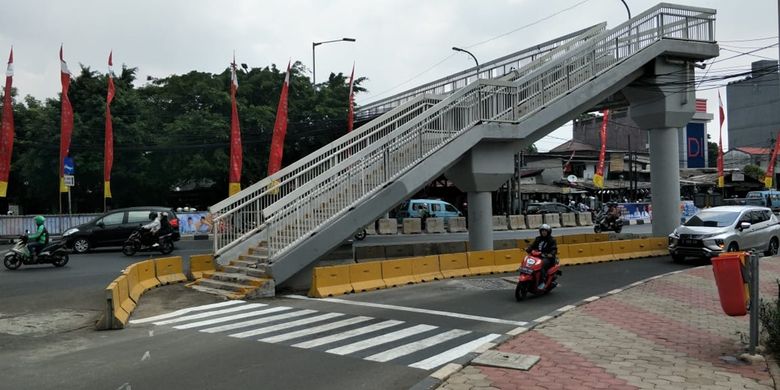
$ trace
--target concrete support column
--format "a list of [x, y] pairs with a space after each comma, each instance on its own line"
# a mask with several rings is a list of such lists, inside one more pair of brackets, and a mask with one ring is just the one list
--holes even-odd
[[468, 210], [468, 224], [469, 246], [470, 251], [493, 250], [492, 206], [491, 192], [467, 192]]
[[679, 154], [678, 135], [681, 129], [675, 128], [653, 128], [649, 132], [651, 176], [652, 196], [652, 211], [653, 215], [652, 230], [654, 236], [665, 236], [672, 232], [680, 223], [680, 185], [679, 164], [678, 160]]

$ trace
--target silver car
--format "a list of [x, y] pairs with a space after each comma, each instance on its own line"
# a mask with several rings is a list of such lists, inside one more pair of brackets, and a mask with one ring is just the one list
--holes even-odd
[[717, 256], [721, 253], [734, 251], [755, 249], [763, 251], [767, 255], [777, 255], [780, 241], [780, 227], [778, 220], [769, 208], [754, 206], [721, 206], [702, 210], [676, 229], [668, 238], [669, 243], [668, 248], [672, 258], [676, 261], [682, 261], [687, 257], [709, 258]]

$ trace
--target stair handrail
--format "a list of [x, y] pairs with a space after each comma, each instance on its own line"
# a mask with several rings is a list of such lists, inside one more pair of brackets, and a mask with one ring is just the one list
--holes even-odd
[[[372, 143], [368, 148], [349, 158], [328, 172], [351, 172], [357, 168], [349, 166], [364, 161], [368, 161], [367, 155], [376, 152], [380, 145], [385, 149], [389, 143], [385, 140], [408, 138], [409, 130], [413, 127], [420, 129], [427, 123], [433, 120], [435, 116], [441, 116], [444, 107], [451, 108], [476, 95], [478, 103], [460, 107], [472, 114], [472, 118], [461, 122], [466, 125], [458, 130], [452, 131], [447, 139], [435, 147], [440, 147], [462, 131], [472, 126], [479, 120], [486, 119], [490, 120], [495, 111], [485, 112], [481, 103], [484, 99], [483, 89], [497, 87], [486, 80], [480, 80], [442, 100], [417, 118], [403, 125], [382, 138], [383, 142]], [[683, 17], [686, 21], [690, 18], [702, 20], [702, 24], [709, 26], [703, 41], [713, 42], [714, 22], [714, 10], [683, 6], [679, 7], [662, 3], [639, 15], [635, 18], [601, 35], [604, 39], [599, 40], [590, 46], [594, 54], [589, 58], [593, 69], [596, 70], [595, 60], [597, 51], [606, 47], [605, 43], [611, 43], [613, 38], [629, 33], [629, 39], [631, 30], [636, 28], [638, 32], [642, 24], [660, 16], [660, 21], [654, 29], [660, 29], [656, 39], [648, 43], [637, 42], [633, 51], [630, 46], [625, 54], [632, 55], [654, 42], [678, 31], [664, 31], [663, 15]], [[274, 213], [273, 224], [286, 226], [284, 218], [299, 210], [301, 202], [306, 202], [307, 196], [315, 192], [323, 193], [327, 181], [334, 183], [340, 183], [338, 175], [323, 175], [314, 182], [308, 183], [295, 193], [292, 201], [275, 203], [265, 209], [264, 214], [270, 218]], [[308, 229], [297, 229], [304, 233], [310, 233], [315, 228], [343, 213], [356, 201], [368, 195], [378, 188], [373, 188], [368, 192], [356, 197], [351, 197], [350, 202], [329, 218]], [[271, 251], [280, 254], [292, 244], [307, 237], [299, 234], [296, 238], [281, 245], [270, 244]], [[620, 56], [620, 47], [616, 46], [616, 56], [613, 62], [603, 64], [599, 73], [613, 66], [620, 60], [625, 59], [627, 55]], [[663, 12], [665, 8], [698, 13], [694, 15], [675, 14], [670, 12]], [[535, 80], [543, 82], [548, 72], [532, 72], [531, 76], [535, 76]], [[517, 81], [516, 95], [525, 84], [526, 88], [530, 83], [524, 78]], [[571, 55], [552, 62], [559, 65], [570, 63]], [[474, 121], [473, 112], [476, 107], [480, 108], [485, 115], [479, 115], [479, 119]], [[562, 97], [562, 93], [556, 94], [545, 100], [543, 92], [541, 102], [545, 102]], [[275, 229], [267, 229], [266, 236], [269, 240], [273, 240], [272, 234]], [[391, 175], [390, 179], [402, 173], [409, 165]], [[420, 158], [435, 150], [435, 148], [425, 152], [421, 151]], [[529, 93], [524, 100], [528, 101], [532, 100], [534, 96]], [[569, 85], [569, 89], [580, 85], [589, 80], [583, 80], [575, 86]], [[589, 47], [582, 47], [577, 51], [581, 54]], [[549, 63], [544, 68], [553, 68], [555, 64]], [[497, 86], [504, 89], [509, 88], [503, 83]], [[347, 174], [341, 178], [341, 182], [348, 178]], [[687, 35], [691, 26], [685, 26]], [[552, 78], [553, 83], [558, 83], [556, 79]], [[620, 39], [615, 41], [619, 45]], [[690, 39], [689, 35], [684, 39]], [[300, 226], [300, 215], [298, 221]], [[416, 163], [417, 159], [411, 162]]]

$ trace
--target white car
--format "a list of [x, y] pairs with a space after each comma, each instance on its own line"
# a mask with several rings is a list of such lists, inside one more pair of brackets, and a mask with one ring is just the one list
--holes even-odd
[[762, 251], [767, 255], [777, 255], [780, 242], [780, 223], [776, 217], [769, 208], [754, 206], [722, 206], [702, 210], [676, 229], [668, 237], [668, 247], [670, 254], [675, 261], [683, 261], [686, 257], [709, 258], [717, 256], [722, 252], [743, 251], [754, 249]]

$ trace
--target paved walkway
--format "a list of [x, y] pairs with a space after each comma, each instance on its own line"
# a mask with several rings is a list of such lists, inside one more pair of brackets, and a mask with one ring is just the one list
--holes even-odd
[[[771, 389], [775, 386], [765, 362], [749, 364], [723, 357], [736, 357], [745, 352], [748, 329], [748, 317], [729, 317], [722, 313], [711, 267], [707, 266], [665, 276], [580, 306], [511, 339], [495, 348], [501, 351], [541, 356], [541, 360], [530, 371], [523, 371], [470, 365], [451, 376], [442, 384], [441, 389], [729, 389]], [[766, 258], [761, 261], [761, 294], [766, 300], [778, 297], [776, 279], [780, 278], [780, 258]]]

